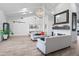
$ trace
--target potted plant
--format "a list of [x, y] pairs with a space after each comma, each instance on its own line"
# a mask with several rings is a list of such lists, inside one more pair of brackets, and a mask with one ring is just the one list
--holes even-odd
[[8, 34], [5, 30], [5, 32], [3, 32], [3, 39], [8, 39]]
[[13, 34], [13, 32], [9, 30], [8, 31], [4, 31], [3, 34], [3, 39], [8, 39], [11, 33], [12, 36]]
[[4, 31], [0, 30], [0, 41], [2, 41], [2, 36], [3, 32]]

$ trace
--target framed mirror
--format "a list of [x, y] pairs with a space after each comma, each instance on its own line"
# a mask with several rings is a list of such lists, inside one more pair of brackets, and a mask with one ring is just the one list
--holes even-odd
[[62, 24], [69, 23], [69, 10], [65, 10], [67, 11], [64, 11], [54, 15], [54, 24]]
[[72, 13], [72, 31], [76, 31], [77, 25], [77, 14], [76, 13]]

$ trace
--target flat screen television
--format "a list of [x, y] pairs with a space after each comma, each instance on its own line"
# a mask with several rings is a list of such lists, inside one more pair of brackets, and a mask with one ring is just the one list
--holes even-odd
[[69, 10], [67, 10], [62, 12], [61, 12], [54, 15], [54, 24], [62, 24], [69, 23]]

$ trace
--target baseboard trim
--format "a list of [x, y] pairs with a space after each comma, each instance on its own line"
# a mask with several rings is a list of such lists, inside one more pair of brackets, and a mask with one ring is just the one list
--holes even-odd
[[29, 35], [12, 35], [14, 36], [9, 36], [12, 37], [27, 37]]

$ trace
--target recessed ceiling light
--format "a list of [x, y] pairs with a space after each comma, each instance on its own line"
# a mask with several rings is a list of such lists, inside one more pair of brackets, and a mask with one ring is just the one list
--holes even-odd
[[28, 14], [24, 12], [23, 14], [22, 12], [23, 15]]
[[54, 14], [53, 10], [51, 13], [52, 14]]
[[22, 11], [28, 11], [28, 9], [27, 8], [23, 8]]
[[34, 13], [30, 11], [29, 13]]
[[18, 12], [28, 12], [28, 9], [27, 8], [23, 8]]

